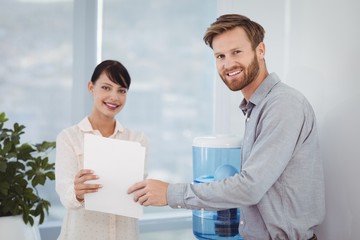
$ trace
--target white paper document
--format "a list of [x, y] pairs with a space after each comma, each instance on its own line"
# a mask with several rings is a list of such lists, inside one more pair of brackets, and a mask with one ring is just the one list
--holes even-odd
[[84, 143], [84, 169], [89, 169], [93, 170], [95, 174], [99, 176], [99, 179], [91, 182], [102, 184], [104, 186], [97, 192], [84, 195], [85, 203], [85, 209], [109, 213], [136, 218], [140, 218], [143, 214], [143, 206], [133, 201], [133, 195], [127, 194], [128, 188], [136, 182], [143, 180], [144, 174], [145, 148], [138, 142], [107, 138], [91, 134], [85, 134]]

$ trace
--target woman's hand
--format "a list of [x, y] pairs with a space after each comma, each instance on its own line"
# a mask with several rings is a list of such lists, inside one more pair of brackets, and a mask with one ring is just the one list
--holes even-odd
[[96, 175], [95, 175], [93, 171], [89, 169], [83, 169], [78, 172], [75, 177], [74, 184], [75, 193], [77, 200], [81, 202], [82, 201], [84, 200], [84, 194], [87, 193], [97, 192], [102, 186], [101, 184], [90, 184], [86, 183], [86, 181], [99, 179], [100, 178]]

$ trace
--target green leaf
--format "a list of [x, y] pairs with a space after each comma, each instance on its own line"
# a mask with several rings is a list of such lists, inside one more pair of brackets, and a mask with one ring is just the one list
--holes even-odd
[[34, 193], [32, 188], [26, 188], [26, 189], [23, 194], [28, 200], [33, 201], [37, 200], [38, 198], [38, 196], [34, 194]]
[[13, 147], [14, 144], [9, 139], [5, 139], [4, 142], [3, 153], [5, 154], [9, 152]]
[[49, 208], [51, 205], [51, 203], [49, 201], [45, 200], [43, 200], [43, 204], [44, 208], [45, 209], [47, 214], [49, 213]]
[[50, 163], [52, 164], [46, 164], [48, 165], [43, 168], [46, 170], [50, 170], [54, 169], [55, 165], [55, 163]]
[[28, 221], [32, 227], [34, 224], [34, 220], [31, 214], [30, 216], [29, 214], [28, 219], [30, 221]]
[[18, 135], [22, 135], [24, 132], [21, 130], [25, 129], [25, 126], [17, 123], [14, 123], [13, 129], [14, 127], [14, 133], [15, 131]]
[[24, 213], [23, 214], [22, 216], [24, 223], [28, 223], [28, 215]]
[[1, 160], [0, 163], [0, 172], [5, 172], [7, 168], [7, 163], [6, 162]]
[[50, 180], [55, 180], [55, 173], [53, 172], [47, 172], [46, 175]]
[[6, 196], [7, 194], [8, 196], [8, 191], [10, 187], [9, 183], [7, 182], [0, 182], [0, 192], [1, 194]]
[[9, 162], [12, 158], [16, 159], [17, 155], [17, 152], [9, 152], [6, 156]]
[[34, 186], [39, 185], [37, 184], [44, 185], [46, 180], [46, 179], [45, 175], [41, 174], [37, 174], [33, 179], [32, 181], [32, 185]]
[[44, 141], [40, 144], [37, 144], [35, 145], [36, 149], [40, 152], [44, 152], [48, 150], [54, 149], [56, 145], [56, 142], [50, 142]]
[[16, 169], [23, 170], [25, 170], [25, 166], [22, 162], [16, 161], [18, 162], [13, 162], [8, 164], [10, 165]]
[[4, 123], [9, 120], [7, 119], [4, 112], [1, 112], [0, 115], [0, 123]]

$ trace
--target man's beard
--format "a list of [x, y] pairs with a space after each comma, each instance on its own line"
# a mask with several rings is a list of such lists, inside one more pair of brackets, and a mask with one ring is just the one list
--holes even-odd
[[225, 76], [220, 75], [220, 76], [223, 81], [228, 87], [230, 90], [235, 91], [241, 90], [247, 86], [255, 80], [259, 73], [259, 63], [258, 63], [256, 54], [254, 54], [254, 56], [253, 60], [249, 66], [244, 70], [243, 75], [244, 75], [243, 80], [234, 79], [231, 81], [227, 81]]

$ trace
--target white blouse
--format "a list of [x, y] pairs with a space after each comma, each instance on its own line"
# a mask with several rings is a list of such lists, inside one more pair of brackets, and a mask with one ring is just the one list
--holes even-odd
[[[56, 142], [56, 163], [55, 167], [56, 181], [56, 190], [62, 203], [67, 210], [63, 222], [60, 235], [57, 240], [79, 240], [83, 239], [120, 240], [138, 240], [138, 220], [133, 218], [100, 212], [85, 210], [82, 204], [75, 198], [74, 181], [75, 176], [83, 167], [83, 153], [84, 133], [91, 133], [97, 135], [102, 135], [99, 131], [93, 129], [87, 117], [77, 124], [61, 131], [57, 137]], [[143, 133], [138, 133], [125, 128], [117, 121], [114, 133], [110, 138], [134, 141], [138, 142], [147, 149], [148, 146], [147, 139]]]

